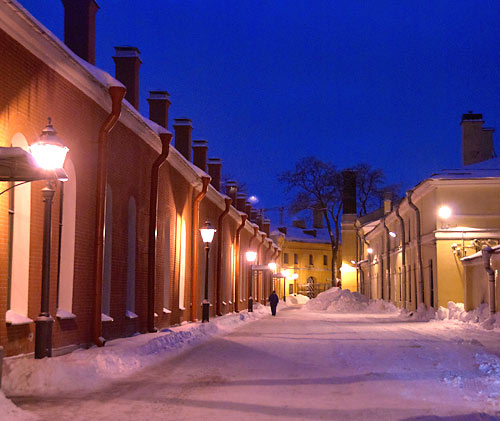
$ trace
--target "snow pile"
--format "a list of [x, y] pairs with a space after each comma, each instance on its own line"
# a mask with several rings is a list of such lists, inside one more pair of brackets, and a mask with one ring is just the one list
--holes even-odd
[[352, 313], [357, 312], [380, 313], [391, 313], [399, 311], [392, 303], [381, 300], [370, 300], [365, 296], [357, 292], [352, 292], [347, 289], [343, 290], [337, 287], [333, 287], [326, 291], [319, 294], [316, 298], [312, 299], [305, 304], [303, 308], [310, 311], [325, 311], [333, 313]]
[[31, 421], [40, 420], [37, 416], [21, 409], [15, 405], [8, 399], [7, 399], [4, 394], [0, 389], [0, 412], [2, 421]]
[[211, 319], [209, 323], [187, 323], [180, 326], [164, 329], [160, 332], [144, 334], [126, 338], [122, 338], [107, 342], [105, 347], [96, 347], [86, 350], [80, 349], [72, 353], [57, 357], [37, 360], [30, 356], [18, 356], [4, 359], [4, 368], [2, 387], [7, 396], [32, 395], [53, 395], [63, 391], [88, 390], [106, 386], [111, 381], [131, 374], [140, 369], [156, 363], [161, 359], [175, 355], [181, 349], [199, 344], [214, 335], [227, 333], [233, 330], [244, 322], [254, 320], [270, 314], [269, 308], [256, 303], [252, 314], [245, 311]]
[[431, 320], [436, 319], [436, 313], [432, 307], [428, 308], [424, 303], [420, 303], [416, 311], [412, 311], [408, 313], [406, 312], [402, 312], [402, 317], [405, 317], [415, 321], [427, 322]]
[[436, 320], [455, 320], [467, 323], [479, 323], [481, 327], [487, 330], [491, 330], [495, 328], [500, 328], [500, 313], [497, 313], [490, 317], [488, 303], [483, 303], [477, 308], [468, 312], [464, 310], [464, 303], [457, 303], [450, 301], [448, 304], [448, 308], [441, 307], [436, 311]]
[[305, 304], [309, 301], [310, 301], [309, 297], [306, 296], [301, 294], [295, 294], [297, 295], [292, 295], [287, 298], [287, 302], [290, 304], [295, 305], [301, 305]]

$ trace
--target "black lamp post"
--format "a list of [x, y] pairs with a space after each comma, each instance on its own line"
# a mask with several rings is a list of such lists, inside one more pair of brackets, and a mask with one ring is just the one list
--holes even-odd
[[209, 278], [209, 254], [210, 244], [213, 240], [216, 229], [212, 227], [209, 221], [206, 221], [205, 225], [200, 229], [202, 239], [205, 244], [206, 257], [205, 258], [205, 287], [203, 304], [202, 313], [202, 322], [209, 322], [209, 309], [210, 305], [208, 296]]
[[[35, 340], [35, 358], [39, 359], [52, 356], [52, 327], [54, 320], [51, 316], [49, 310], [50, 276], [51, 232], [52, 206], [52, 202], [55, 192], [53, 185], [54, 180], [49, 178], [47, 181], [47, 186], [42, 189], [42, 193], [44, 204], [43, 253], [42, 259], [41, 300], [41, 310], [39, 315], [35, 321], [36, 325]], [[48, 124], [43, 131], [39, 139], [30, 146], [30, 151], [38, 166], [47, 171], [53, 170], [57, 168], [62, 168], [68, 150], [57, 136], [49, 118]]]
[[257, 253], [254, 251], [247, 251], [246, 254], [246, 259], [248, 263], [248, 271], [249, 287], [248, 308], [248, 312], [253, 312], [253, 296], [252, 298], [253, 290], [253, 278], [252, 263], [255, 262], [255, 261], [257, 257]]

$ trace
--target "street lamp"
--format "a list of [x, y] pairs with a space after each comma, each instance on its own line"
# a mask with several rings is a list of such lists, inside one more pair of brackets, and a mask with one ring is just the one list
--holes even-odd
[[253, 287], [252, 283], [253, 279], [252, 264], [256, 259], [258, 254], [254, 251], [247, 251], [246, 254], [246, 259], [249, 264], [249, 272], [248, 270], [249, 278], [249, 289], [248, 308], [248, 312], [253, 312], [253, 296], [252, 298], [253, 291]]
[[[50, 315], [49, 308], [50, 276], [51, 234], [52, 203], [55, 192], [52, 178], [48, 178], [46, 187], [42, 189], [43, 200], [45, 204], [44, 209], [43, 244], [42, 269], [42, 279], [41, 310], [39, 316], [35, 321], [36, 325], [35, 340], [35, 358], [39, 359], [52, 356], [52, 327], [54, 320]], [[47, 125], [43, 130], [38, 140], [30, 146], [30, 151], [38, 166], [48, 172], [63, 167], [64, 161], [68, 150], [58, 137], [51, 123], [50, 117]]]
[[213, 240], [216, 229], [212, 227], [209, 221], [206, 221], [204, 226], [200, 230], [203, 242], [205, 243], [205, 249], [206, 253], [205, 262], [205, 288], [203, 304], [202, 318], [202, 322], [209, 322], [209, 307], [210, 305], [208, 297], [208, 289], [209, 281], [208, 283], [209, 265], [209, 254], [210, 244]]

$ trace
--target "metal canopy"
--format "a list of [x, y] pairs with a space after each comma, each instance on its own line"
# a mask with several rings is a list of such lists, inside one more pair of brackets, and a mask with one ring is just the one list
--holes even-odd
[[35, 162], [31, 154], [19, 147], [0, 147], [0, 181], [9, 181], [13, 182], [20, 181], [31, 181], [49, 179], [57, 179], [63, 181], [65, 181], [69, 178], [63, 168], [59, 168], [54, 170], [45, 170], [38, 167]]

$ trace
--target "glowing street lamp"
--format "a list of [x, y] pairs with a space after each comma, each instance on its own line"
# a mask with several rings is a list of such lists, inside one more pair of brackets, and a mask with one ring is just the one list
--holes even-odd
[[451, 208], [445, 205], [443, 206], [441, 206], [438, 210], [438, 216], [442, 219], [448, 219], [451, 215], [452, 213]]
[[249, 277], [249, 289], [248, 308], [248, 312], [253, 312], [253, 296], [252, 298], [253, 290], [253, 286], [252, 284], [253, 278], [252, 263], [255, 262], [255, 261], [257, 257], [257, 253], [254, 251], [247, 251], [246, 254], [246, 259], [249, 265], [249, 269], [248, 273]]
[[209, 322], [209, 309], [210, 305], [208, 295], [208, 287], [209, 283], [208, 279], [209, 271], [209, 253], [210, 245], [213, 240], [216, 229], [212, 227], [209, 221], [206, 221], [204, 225], [200, 230], [203, 242], [205, 243], [205, 249], [206, 253], [205, 262], [205, 285], [203, 305], [202, 314], [202, 322]]
[[[47, 186], [42, 189], [42, 194], [45, 205], [44, 210], [43, 245], [41, 288], [42, 286], [41, 301], [41, 310], [39, 315], [35, 321], [36, 325], [35, 340], [35, 358], [39, 359], [52, 356], [52, 328], [54, 320], [51, 316], [49, 310], [50, 274], [51, 236], [52, 203], [55, 192], [53, 185], [53, 179], [49, 178], [47, 181]], [[36, 162], [39, 167], [47, 171], [47, 174], [63, 166], [68, 149], [59, 138], [51, 123], [50, 117], [47, 125], [43, 130], [38, 140], [30, 146], [30, 151]]]
[[275, 262], [270, 262], [268, 265], [269, 269], [274, 273], [275, 273], [277, 266]]

